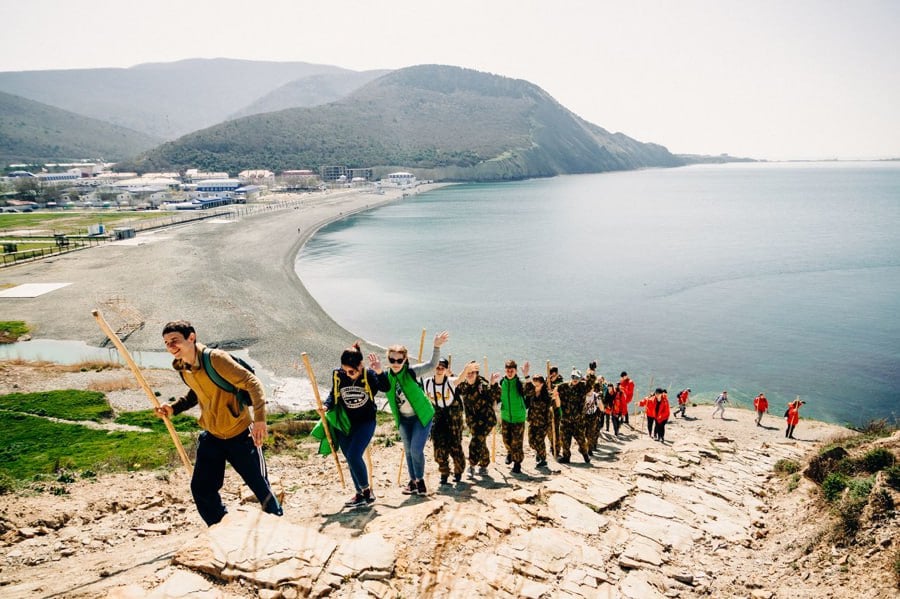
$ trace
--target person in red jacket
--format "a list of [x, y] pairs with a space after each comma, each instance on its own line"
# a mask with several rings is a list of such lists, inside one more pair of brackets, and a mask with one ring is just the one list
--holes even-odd
[[677, 416], [679, 411], [683, 419], [686, 415], [686, 407], [688, 403], [689, 397], [691, 390], [690, 388], [686, 388], [679, 392], [677, 396], [678, 403], [678, 407], [673, 415]]
[[626, 407], [624, 417], [624, 423], [629, 425], [629, 419], [630, 403], [632, 402], [635, 388], [634, 381], [628, 377], [627, 372], [621, 371], [620, 380], [619, 384], [622, 390], [625, 394]]
[[657, 437], [654, 433], [654, 425], [656, 421], [656, 409], [657, 397], [655, 394], [651, 394], [642, 399], [639, 403], [639, 407], [643, 408], [647, 419], [647, 429], [650, 436], [655, 439]]
[[757, 413], [756, 422], [755, 420], [757, 426], [761, 426], [761, 420], [763, 416], [768, 410], [768, 401], [764, 393], [760, 393], [759, 395], [755, 397], [753, 401], [755, 409]]
[[665, 428], [670, 416], [670, 408], [666, 389], [656, 389], [656, 396], [655, 417], [656, 423], [655, 427], [656, 435], [656, 439], [662, 443], [665, 443]]
[[614, 398], [613, 400], [612, 415], [614, 434], [618, 437], [621, 424], [623, 420], [627, 415], [628, 406], [627, 405], [625, 392], [622, 390], [620, 385], [616, 385]]
[[790, 439], [794, 439], [793, 432], [800, 419], [799, 412], [800, 407], [806, 403], [801, 401], [798, 396], [794, 401], [788, 404], [788, 408], [786, 413], [787, 427], [785, 436]]

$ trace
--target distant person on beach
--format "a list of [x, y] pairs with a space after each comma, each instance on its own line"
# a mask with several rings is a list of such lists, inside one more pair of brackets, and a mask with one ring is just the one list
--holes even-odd
[[805, 402], [800, 400], [798, 396], [795, 400], [789, 403], [785, 414], [786, 416], [787, 426], [785, 435], [787, 438], [794, 439], [793, 434], [796, 426], [799, 422], [800, 416], [799, 411], [801, 406], [805, 404]]
[[550, 433], [551, 415], [554, 406], [544, 377], [540, 375], [534, 375], [530, 382], [526, 382], [525, 390], [529, 400], [529, 407], [527, 416], [529, 445], [535, 451], [536, 457], [535, 467], [539, 469], [547, 468], [547, 445], [546, 440]]
[[454, 482], [460, 482], [466, 462], [462, 447], [462, 436], [464, 424], [464, 412], [461, 400], [458, 400], [454, 382], [450, 380], [449, 363], [448, 358], [441, 358], [436, 366], [434, 376], [424, 379], [423, 386], [426, 394], [431, 401], [435, 409], [434, 423], [431, 432], [435, 458], [440, 474], [440, 485], [447, 485], [449, 481], [451, 458], [453, 462]]
[[648, 434], [651, 438], [655, 439], [654, 428], [656, 421], [656, 405], [658, 397], [657, 395], [659, 390], [657, 388], [657, 393], [653, 393], [643, 398], [639, 403], [639, 407], [643, 408], [646, 418]]
[[715, 418], [716, 414], [720, 414], [720, 418], [724, 420], [724, 415], [725, 405], [728, 401], [727, 391], [723, 390], [715, 399], [715, 409], [712, 415], [712, 418]]
[[630, 403], [632, 402], [635, 389], [635, 383], [628, 375], [626, 371], [622, 371], [620, 375], [620, 380], [619, 384], [621, 389], [625, 394], [626, 410], [624, 417], [624, 423], [630, 426], [629, 419]]
[[689, 400], [689, 396], [691, 392], [691, 388], [686, 388], [679, 392], [677, 396], [678, 406], [673, 416], [677, 416], [679, 412], [683, 419], [686, 415], [686, 408]]
[[[266, 512], [281, 516], [283, 511], [269, 484], [262, 446], [267, 436], [264, 388], [258, 378], [250, 371], [239, 364], [225, 351], [209, 348], [198, 342], [195, 329], [188, 321], [180, 320], [167, 323], [163, 328], [162, 335], [167, 351], [175, 357], [172, 365], [189, 388], [188, 393], [171, 403], [155, 408], [156, 416], [169, 417], [200, 405], [199, 425], [203, 430], [199, 437], [191, 485], [191, 491], [200, 516], [209, 527], [219, 523], [227, 512], [219, 492], [223, 485], [226, 462], [230, 464], [254, 493]], [[228, 392], [212, 379], [203, 363], [204, 361], [232, 387]], [[252, 411], [239, 400], [238, 393], [246, 390], [252, 404]]]
[[657, 389], [655, 404], [655, 439], [665, 444], [665, 429], [670, 416], [670, 406], [666, 389]]
[[469, 470], [469, 478], [474, 478], [476, 466], [482, 475], [487, 474], [490, 461], [490, 453], [487, 446], [487, 437], [496, 424], [496, 415], [489, 382], [486, 378], [480, 375], [479, 364], [475, 361], [468, 362], [460, 374], [456, 387], [458, 399], [462, 401], [466, 419], [466, 424], [471, 437], [468, 450]]
[[373, 504], [376, 498], [371, 490], [369, 476], [364, 457], [375, 431], [377, 409], [374, 396], [380, 391], [385, 392], [388, 387], [379, 358], [374, 354], [368, 355], [369, 369], [363, 366], [363, 355], [358, 341], [341, 353], [340, 366], [332, 372], [332, 388], [324, 404], [326, 414], [319, 414], [324, 418], [328, 417], [332, 437], [346, 459], [356, 493], [344, 506], [351, 507], [360, 507]]
[[[505, 365], [505, 374], [501, 377], [499, 373], [492, 374], [491, 385], [494, 402], [500, 404], [501, 428], [502, 439], [507, 452], [507, 464], [513, 463], [511, 472], [516, 474], [521, 473], [521, 464], [524, 459], [524, 433], [527, 416], [526, 396], [523, 381], [519, 378], [517, 363], [513, 360], [506, 360]], [[525, 361], [522, 370], [526, 381], [530, 380], [530, 363]]]
[[424, 479], [425, 460], [424, 449], [432, 427], [435, 410], [419, 382], [420, 375], [431, 370], [437, 365], [440, 355], [440, 348], [449, 338], [449, 334], [445, 330], [434, 337], [433, 353], [429, 362], [410, 366], [408, 359], [408, 349], [402, 345], [389, 346], [387, 353], [389, 368], [383, 376], [387, 377], [389, 387], [387, 393], [388, 401], [403, 443], [410, 480], [401, 492], [408, 495], [426, 495], [427, 491]]
[[764, 393], [760, 393], [759, 395], [755, 397], [753, 401], [754, 405], [757, 415], [755, 422], [757, 426], [761, 426], [761, 421], [763, 416], [768, 410], [768, 401]]

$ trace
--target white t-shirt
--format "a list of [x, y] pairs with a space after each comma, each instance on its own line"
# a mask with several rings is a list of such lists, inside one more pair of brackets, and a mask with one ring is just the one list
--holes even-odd
[[445, 376], [442, 383], [436, 383], [433, 376], [424, 380], [424, 391], [431, 401], [435, 405], [439, 408], [446, 408], [451, 406], [455, 403], [456, 395], [455, 386], [450, 382], [449, 377]]

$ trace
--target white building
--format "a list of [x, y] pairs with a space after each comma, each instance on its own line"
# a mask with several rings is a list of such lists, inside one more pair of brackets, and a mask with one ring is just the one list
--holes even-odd
[[404, 187], [416, 185], [416, 177], [412, 173], [406, 172], [395, 172], [387, 175], [386, 179], [381, 180], [386, 184], [398, 187]]

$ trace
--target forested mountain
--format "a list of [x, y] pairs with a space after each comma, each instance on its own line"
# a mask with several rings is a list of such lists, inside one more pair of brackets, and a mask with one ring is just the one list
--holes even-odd
[[[239, 111], [288, 83], [315, 75], [352, 75], [356, 72], [334, 66], [295, 62], [272, 62], [226, 59], [190, 59], [168, 63], [147, 63], [128, 68], [117, 68], [0, 72], [0, 90], [80, 114], [103, 120], [163, 139], [174, 139], [184, 134], [222, 122]], [[337, 99], [326, 95], [326, 101]]]
[[295, 108], [228, 121], [162, 145], [127, 166], [145, 170], [194, 167], [235, 172], [247, 168], [314, 168], [326, 164], [376, 168], [380, 172], [400, 168], [415, 171], [420, 177], [438, 179], [495, 180], [631, 169], [654, 166], [675, 166], [683, 163], [660, 145], [639, 142], [620, 133], [613, 134], [572, 114], [542, 89], [528, 82], [451, 66], [423, 65], [397, 70], [375, 80], [341, 100], [314, 108]]
[[387, 69], [359, 72], [351, 71], [313, 75], [292, 81], [272, 91], [229, 117], [234, 118], [298, 107], [310, 107], [325, 104], [340, 99], [373, 80], [389, 72]]
[[158, 145], [162, 140], [139, 132], [6, 93], [0, 92], [0, 162], [37, 163], [101, 158], [114, 161], [133, 157], [143, 151]]

